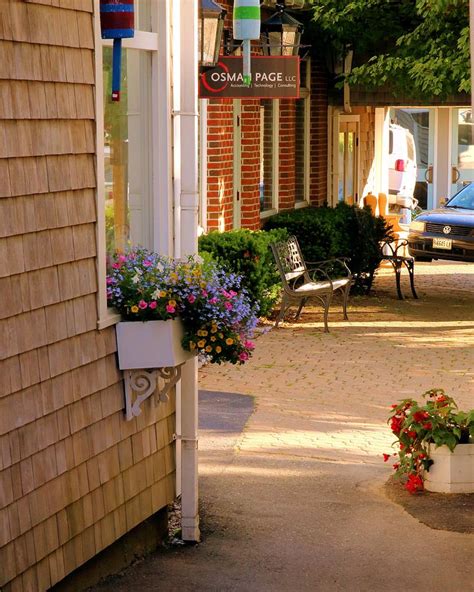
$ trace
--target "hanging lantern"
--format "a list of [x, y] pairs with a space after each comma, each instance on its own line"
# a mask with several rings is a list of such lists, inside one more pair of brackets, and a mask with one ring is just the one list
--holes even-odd
[[199, 28], [199, 57], [202, 68], [215, 66], [219, 58], [220, 49], [225, 17], [227, 13], [218, 3], [213, 0], [201, 0], [200, 5], [200, 12], [198, 24]]
[[262, 23], [262, 33], [261, 40], [264, 55], [275, 56], [297, 56], [303, 31], [303, 24], [294, 18], [285, 11], [285, 2], [281, 1], [276, 4], [277, 11], [268, 19]]
[[134, 37], [134, 0], [100, 0], [101, 35], [103, 39], [113, 39], [113, 63], [112, 86], [112, 101], [120, 101], [120, 89], [122, 46], [122, 39]]
[[234, 0], [233, 23], [233, 32], [235, 40], [243, 40], [243, 80], [245, 85], [250, 86], [251, 82], [251, 41], [260, 39], [260, 0]]

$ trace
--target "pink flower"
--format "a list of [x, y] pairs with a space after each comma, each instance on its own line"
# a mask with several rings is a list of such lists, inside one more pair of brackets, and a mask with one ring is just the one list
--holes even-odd
[[156, 301], [152, 301], [149, 305], [149, 308], [155, 310], [157, 306], [157, 302]]
[[244, 342], [244, 346], [246, 349], [253, 350], [255, 348], [255, 344], [251, 341], [247, 340]]
[[143, 310], [147, 308], [148, 306], [148, 305], [145, 300], [140, 300], [138, 304], [139, 308]]
[[152, 262], [148, 261], [150, 260], [145, 260], [143, 263], [144, 266], [147, 267], [148, 267], [152, 265]]
[[114, 279], [112, 277], [108, 276], [106, 280], [106, 284], [109, 285], [113, 284], [114, 283]]
[[203, 297], [207, 297], [208, 296], [208, 292], [206, 290], [202, 290], [202, 295]]
[[231, 297], [235, 297], [237, 294], [238, 293], [232, 290], [229, 291], [229, 296]]
[[243, 362], [248, 360], [249, 358], [249, 354], [246, 352], [241, 352], [239, 355], [239, 360]]
[[127, 260], [126, 256], [122, 255], [121, 254], [118, 258], [119, 263], [125, 263]]
[[176, 310], [174, 306], [168, 304], [167, 306], [166, 304], [166, 311], [169, 313], [175, 313], [175, 309]]
[[121, 266], [120, 263], [117, 262], [112, 264], [112, 268], [116, 269], [120, 269]]
[[193, 294], [190, 294], [187, 298], [188, 302], [192, 304], [195, 302], [196, 298]]
[[224, 303], [224, 307], [228, 310], [232, 310], [233, 307], [231, 303], [227, 301]]
[[210, 299], [209, 302], [211, 304], [216, 304], [218, 301], [219, 300], [215, 297], [214, 297]]

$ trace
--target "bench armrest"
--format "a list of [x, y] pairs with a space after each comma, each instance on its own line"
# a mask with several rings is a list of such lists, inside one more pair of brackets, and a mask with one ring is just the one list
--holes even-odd
[[340, 271], [346, 274], [346, 277], [352, 278], [352, 274], [350, 268], [348, 267], [349, 257], [340, 257], [337, 258], [315, 262], [306, 262], [308, 266], [312, 267], [307, 269], [310, 272], [314, 270], [325, 270], [326, 275], [328, 275], [330, 270], [338, 267]]
[[[398, 254], [398, 250], [407, 246], [409, 242], [405, 239], [399, 240], [390, 239], [386, 239], [380, 243], [380, 249], [382, 257], [384, 258], [388, 256], [391, 257], [404, 257], [399, 255]], [[384, 249], [391, 251], [388, 253], [384, 253]]]

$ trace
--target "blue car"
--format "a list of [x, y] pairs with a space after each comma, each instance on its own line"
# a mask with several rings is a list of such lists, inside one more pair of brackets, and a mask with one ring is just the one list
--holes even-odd
[[409, 253], [418, 261], [430, 261], [434, 259], [441, 259], [474, 262], [474, 183], [466, 186], [448, 201], [443, 207], [420, 214], [410, 225], [408, 240]]

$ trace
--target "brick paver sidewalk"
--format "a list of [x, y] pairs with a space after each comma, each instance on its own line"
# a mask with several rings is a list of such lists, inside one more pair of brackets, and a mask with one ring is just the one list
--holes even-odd
[[255, 408], [242, 435], [233, 434], [236, 447], [229, 446], [229, 435], [208, 425], [201, 435], [200, 458], [203, 540], [199, 546], [160, 554], [128, 571], [123, 579], [101, 589], [189, 591], [290, 592], [459, 592], [470, 589], [473, 581], [474, 535], [430, 529], [385, 497], [384, 485], [392, 469], [381, 461], [381, 453], [389, 451], [392, 438], [385, 423], [390, 403], [407, 396], [417, 397], [430, 387], [442, 387], [464, 407], [474, 407], [474, 264], [417, 264], [418, 300], [397, 301], [392, 272], [383, 270], [377, 279], [374, 296], [352, 299], [347, 323], [335, 305], [330, 312], [330, 335], [323, 334], [320, 309], [308, 309], [297, 324], [288, 323], [259, 337], [254, 358], [244, 366], [204, 367], [199, 375], [201, 389], [254, 396]]

